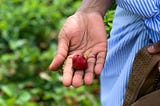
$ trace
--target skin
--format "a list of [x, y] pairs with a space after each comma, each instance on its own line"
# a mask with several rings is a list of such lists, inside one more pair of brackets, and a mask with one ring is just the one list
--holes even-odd
[[[68, 17], [61, 30], [58, 37], [58, 44], [56, 56], [53, 59], [49, 67], [49, 69], [54, 71], [58, 69], [65, 62], [62, 79], [62, 81], [65, 86], [69, 86], [80, 87], [83, 83], [83, 81], [85, 85], [90, 85], [94, 78], [94, 74], [99, 75], [101, 72], [104, 64], [107, 51], [107, 40], [106, 35], [105, 26], [103, 22], [103, 17], [107, 10], [111, 2], [111, 0], [83, 0], [81, 5], [77, 11], [72, 16]], [[73, 70], [72, 65], [72, 56], [77, 54], [88, 54], [87, 63], [88, 61], [88, 68], [85, 70]]]
[[[156, 54], [160, 53], [160, 40], [159, 42], [153, 45], [148, 48], [148, 52], [151, 54]], [[160, 73], [160, 61], [157, 65], [159, 71]]]

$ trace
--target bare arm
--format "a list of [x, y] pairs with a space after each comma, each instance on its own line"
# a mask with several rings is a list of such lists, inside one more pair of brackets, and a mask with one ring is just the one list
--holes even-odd
[[112, 0], [83, 0], [81, 5], [78, 10], [79, 11], [81, 11], [82, 13], [82, 11], [87, 13], [87, 12], [91, 13], [89, 12], [96, 12], [102, 16], [104, 16], [110, 5]]

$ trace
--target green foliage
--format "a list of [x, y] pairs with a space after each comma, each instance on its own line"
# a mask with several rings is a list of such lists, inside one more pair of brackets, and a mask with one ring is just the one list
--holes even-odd
[[[48, 71], [48, 66], [56, 52], [57, 40], [57, 35], [65, 19], [76, 11], [77, 8], [80, 4], [81, 0], [0, 0], [0, 106], [100, 106], [99, 97], [99, 81], [95, 80], [93, 84], [87, 87], [83, 86], [75, 89], [71, 87], [67, 88], [62, 85], [61, 80], [61, 76], [57, 73]], [[107, 17], [104, 21], [109, 28], [107, 31], [110, 31], [113, 12], [114, 7], [110, 9], [113, 9], [108, 13]]]
[[110, 9], [106, 14], [104, 17], [104, 22], [106, 26], [106, 31], [108, 35], [107, 37], [109, 38], [110, 33], [112, 26], [112, 21], [113, 19], [116, 6], [116, 4], [114, 0], [111, 5]]

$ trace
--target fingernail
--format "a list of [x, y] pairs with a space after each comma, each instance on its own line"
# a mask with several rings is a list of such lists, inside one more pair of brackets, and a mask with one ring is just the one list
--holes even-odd
[[150, 52], [153, 52], [154, 50], [154, 46], [150, 46], [146, 49]]
[[160, 67], [158, 67], [158, 71], [160, 72]]
[[54, 59], [49, 66], [49, 70], [54, 70], [52, 69], [52, 65], [54, 61]]
[[51, 72], [52, 68], [51, 63], [48, 68]]

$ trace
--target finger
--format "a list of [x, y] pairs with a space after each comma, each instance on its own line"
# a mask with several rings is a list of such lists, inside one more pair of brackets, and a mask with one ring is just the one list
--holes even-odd
[[101, 52], [99, 53], [98, 53], [96, 61], [95, 70], [95, 72], [98, 76], [100, 74], [103, 68], [105, 61], [106, 53], [105, 52]]
[[[82, 84], [82, 79], [84, 74], [84, 70], [74, 70], [74, 73], [72, 81], [72, 86], [77, 87], [81, 86]], [[80, 52], [77, 52], [73, 53], [72, 57], [73, 56], [77, 54], [82, 55], [82, 53]]]
[[60, 36], [58, 39], [58, 44], [57, 51], [56, 55], [52, 61], [49, 67], [49, 70], [55, 70], [59, 68], [64, 62], [65, 58], [66, 59], [68, 51], [69, 41], [63, 37], [64, 38], [60, 37], [63, 35], [61, 34], [65, 34], [61, 32], [60, 33], [59, 37]]
[[158, 63], [158, 70], [160, 73], [160, 60]]
[[72, 81], [73, 72], [72, 65], [72, 59], [69, 57], [68, 57], [64, 66], [63, 74], [62, 79], [63, 84], [66, 86], [70, 86]]
[[159, 42], [155, 44], [148, 47], [147, 49], [149, 53], [154, 54], [159, 53], [160, 51], [160, 40]]
[[87, 62], [88, 62], [88, 67], [85, 72], [84, 81], [85, 85], [90, 85], [93, 81], [94, 76], [94, 72], [95, 60], [96, 62], [95, 57], [90, 57], [92, 58], [89, 58]]
[[84, 72], [83, 70], [76, 70], [74, 74], [73, 80], [72, 81], [72, 85], [75, 87], [80, 87], [82, 84], [82, 80]]

